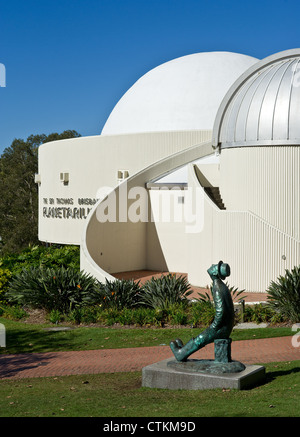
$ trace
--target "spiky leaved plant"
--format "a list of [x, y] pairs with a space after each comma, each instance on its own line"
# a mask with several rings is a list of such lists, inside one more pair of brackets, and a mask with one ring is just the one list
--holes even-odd
[[13, 277], [7, 295], [9, 301], [38, 308], [42, 308], [48, 311], [58, 310], [62, 313], [67, 313], [77, 307], [90, 303], [90, 298], [95, 286], [95, 279], [89, 275], [72, 268], [39, 268], [33, 267], [20, 273]]
[[267, 291], [268, 295], [267, 302], [270, 308], [279, 312], [285, 319], [289, 320], [293, 323], [300, 322], [300, 266], [296, 266], [291, 270], [286, 270], [284, 276], [279, 276], [276, 282], [272, 281]]
[[94, 304], [99, 304], [104, 308], [115, 308], [119, 309], [128, 308], [132, 308], [138, 304], [138, 298], [140, 290], [139, 281], [136, 282], [132, 280], [117, 279], [111, 281], [106, 279], [105, 283], [98, 283], [96, 290], [93, 294], [91, 298]]
[[143, 285], [139, 300], [141, 304], [156, 309], [167, 309], [171, 305], [181, 303], [188, 302], [188, 297], [192, 292], [192, 291], [186, 277], [180, 275], [178, 278], [175, 274], [170, 273], [157, 278], [153, 277]]
[[[227, 286], [232, 297], [232, 300], [237, 302], [239, 303], [247, 297], [248, 296], [243, 295], [243, 294], [245, 291], [245, 289], [239, 290], [238, 287], [230, 286], [228, 282], [226, 282], [226, 286]], [[212, 284], [210, 287], [210, 296], [207, 292], [203, 293], [198, 292], [198, 296], [200, 296], [195, 300], [204, 301], [211, 301], [212, 299]]]

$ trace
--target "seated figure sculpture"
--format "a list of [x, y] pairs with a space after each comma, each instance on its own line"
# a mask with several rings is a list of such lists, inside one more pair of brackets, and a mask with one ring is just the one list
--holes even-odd
[[229, 339], [232, 330], [234, 325], [234, 308], [232, 298], [229, 289], [223, 281], [226, 277], [230, 275], [230, 266], [220, 261], [219, 263], [211, 266], [207, 271], [213, 281], [212, 290], [212, 294], [215, 306], [215, 318], [210, 326], [195, 338], [193, 338], [184, 345], [180, 339], [171, 342], [170, 345], [172, 351], [177, 361], [186, 361], [189, 356], [208, 344], [220, 339]]

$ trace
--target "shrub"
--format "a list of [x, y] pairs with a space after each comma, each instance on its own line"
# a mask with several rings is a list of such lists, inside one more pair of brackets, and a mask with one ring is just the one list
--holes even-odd
[[187, 298], [192, 292], [192, 291], [186, 277], [180, 276], [178, 277], [174, 274], [169, 274], [167, 275], [163, 275], [159, 278], [152, 278], [145, 283], [141, 290], [139, 298], [139, 303], [148, 307], [153, 308], [165, 309], [174, 304], [183, 303], [189, 303]]
[[167, 312], [168, 312], [168, 322], [173, 325], [186, 325], [188, 322], [189, 315], [188, 313], [188, 309], [186, 304], [181, 302], [181, 303], [174, 304], [170, 305]]
[[133, 310], [134, 312], [134, 323], [137, 325], [142, 326], [151, 325], [155, 325], [159, 324], [156, 318], [156, 312], [154, 309], [141, 307], [138, 307]]
[[10, 302], [16, 302], [21, 304], [39, 308], [45, 308], [47, 311], [56, 310], [66, 314], [77, 307], [89, 303], [90, 299], [90, 295], [94, 291], [95, 283], [95, 279], [88, 275], [71, 268], [66, 268], [63, 267], [54, 269], [31, 268], [23, 271], [12, 279], [9, 290], [7, 294]]
[[195, 327], [203, 326], [207, 327], [208, 326], [213, 322], [215, 315], [215, 309], [213, 304], [214, 303], [209, 300], [199, 300], [197, 301], [192, 303], [190, 308], [191, 320], [191, 324]]
[[14, 276], [21, 274], [24, 269], [29, 270], [33, 268], [55, 268], [59, 267], [72, 268], [80, 271], [80, 251], [78, 246], [52, 246], [48, 247], [42, 246], [30, 246], [19, 253], [13, 253], [7, 254], [0, 258], [0, 302], [5, 302], [5, 293], [8, 291], [10, 282]]
[[245, 305], [244, 316], [244, 322], [253, 322], [258, 324], [263, 322], [268, 323], [277, 323], [284, 322], [285, 318], [277, 311], [275, 311], [266, 304], [260, 303], [259, 304], [249, 305]]
[[119, 309], [111, 307], [113, 308], [108, 308], [103, 310], [100, 320], [104, 322], [103, 323], [109, 326], [116, 324], [114, 323], [119, 323], [119, 320], [120, 310], [117, 310]]
[[11, 272], [9, 269], [5, 268], [0, 268], [0, 302], [5, 302], [6, 300], [6, 293], [8, 290], [9, 286], [9, 282], [12, 276]]
[[268, 295], [267, 301], [270, 308], [278, 312], [285, 318], [289, 320], [293, 323], [296, 323], [300, 321], [300, 266], [295, 266], [291, 271], [287, 270], [286, 271], [284, 276], [279, 276], [276, 282], [272, 281], [267, 291]]
[[101, 316], [103, 312], [100, 307], [92, 306], [93, 307], [87, 306], [78, 306], [69, 312], [65, 318], [67, 320], [77, 324], [93, 324], [103, 320]]
[[15, 320], [20, 320], [28, 316], [27, 312], [19, 305], [9, 306], [11, 305], [1, 305], [0, 308], [0, 316], [8, 319]]
[[[246, 290], [239, 290], [238, 287], [230, 286], [228, 282], [226, 282], [226, 286], [227, 286], [231, 295], [233, 301], [235, 301], [239, 302], [244, 299], [245, 299], [246, 296], [241, 296], [244, 292]], [[210, 301], [211, 299], [211, 297], [206, 291], [205, 294], [201, 293], [198, 293], [199, 297], [197, 300], [204, 301]], [[211, 296], [212, 294], [212, 289], [213, 285], [210, 286]]]
[[134, 325], [135, 323], [135, 315], [134, 310], [126, 307], [119, 312], [118, 323], [120, 323], [122, 325]]
[[0, 260], [0, 267], [4, 269], [9, 269], [12, 275], [19, 274], [25, 269], [27, 270], [34, 267], [39, 268], [54, 268], [61, 267], [77, 269], [79, 272], [80, 268], [80, 250], [78, 246], [64, 246], [60, 247], [54, 245], [49, 247], [41, 246], [30, 246], [19, 253], [13, 253], [3, 256]]
[[101, 309], [97, 307], [90, 307], [86, 306], [81, 308], [82, 313], [81, 316], [81, 323], [86, 323], [90, 324], [91, 323], [95, 323], [99, 320], [101, 312]]
[[125, 307], [128, 308], [132, 308], [138, 304], [140, 289], [139, 282], [135, 282], [132, 280], [118, 280], [110, 281], [106, 279], [106, 283], [98, 283], [98, 285], [92, 293], [90, 297], [91, 303], [94, 304], [102, 305], [103, 308], [114, 308], [121, 309]]
[[273, 315], [273, 313], [270, 308], [265, 305], [261, 303], [258, 304], [248, 305], [245, 306], [244, 315], [244, 321], [247, 322], [261, 323], [264, 322], [270, 322], [271, 319]]

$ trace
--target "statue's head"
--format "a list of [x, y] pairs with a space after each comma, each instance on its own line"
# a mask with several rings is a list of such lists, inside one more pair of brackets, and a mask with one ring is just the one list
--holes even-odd
[[223, 280], [230, 275], [230, 266], [227, 264], [223, 263], [223, 261], [221, 261], [217, 264], [215, 264], [210, 267], [207, 271], [210, 276], [212, 279], [216, 279], [218, 278]]

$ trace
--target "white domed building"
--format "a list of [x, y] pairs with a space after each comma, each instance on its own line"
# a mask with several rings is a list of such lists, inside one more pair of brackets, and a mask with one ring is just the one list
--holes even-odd
[[108, 118], [100, 135], [59, 141], [42, 145], [39, 151], [39, 173], [36, 177], [39, 187], [39, 240], [46, 242], [81, 245], [81, 268], [101, 280], [112, 279], [119, 272], [142, 270], [168, 271], [186, 273], [191, 284], [197, 286], [206, 286], [208, 282], [206, 268], [222, 259], [232, 266], [231, 284], [250, 291], [265, 291], [268, 284], [287, 268], [299, 264], [299, 140], [296, 120], [300, 110], [299, 88], [295, 89], [299, 51], [295, 50], [272, 56], [262, 61], [240, 54], [225, 52], [200, 53], [182, 57], [161, 65], [141, 77], [122, 97]]
[[152, 164], [175, 153], [207, 140], [211, 140], [214, 119], [222, 99], [231, 85], [243, 72], [257, 61], [255, 58], [239, 54], [224, 52], [199, 53], [182, 57], [166, 63], [150, 71], [133, 85], [117, 104], [108, 119], [100, 135], [52, 142], [41, 146], [39, 152], [39, 173], [36, 178], [39, 185], [39, 237], [41, 241], [65, 244], [80, 244], [84, 220], [97, 198], [98, 190], [104, 187], [115, 187], [124, 178], [131, 176]]
[[225, 52], [206, 52], [184, 56], [165, 63], [153, 69], [140, 78], [124, 95], [117, 104], [108, 118], [102, 130], [102, 135], [113, 135], [135, 133], [176, 131], [212, 130], [216, 114], [220, 104], [227, 91], [233, 83], [244, 71], [257, 62], [256, 58], [235, 53]]

